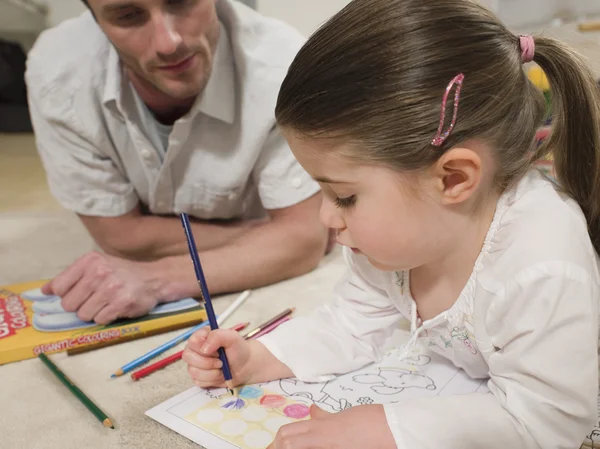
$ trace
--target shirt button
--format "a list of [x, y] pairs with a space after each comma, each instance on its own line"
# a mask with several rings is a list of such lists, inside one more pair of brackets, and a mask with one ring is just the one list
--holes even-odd
[[141, 149], [141, 154], [144, 159], [149, 160], [151, 158], [152, 154], [148, 149], [143, 149], [142, 151]]
[[234, 192], [233, 192], [228, 195], [228, 199], [232, 201], [236, 199], [239, 196]]
[[296, 189], [300, 188], [300, 187], [302, 183], [301, 179], [297, 177], [293, 178], [292, 177], [291, 183], [292, 187], [296, 188]]
[[95, 200], [92, 198], [86, 198], [84, 201], [84, 205], [87, 207], [91, 207], [95, 204]]

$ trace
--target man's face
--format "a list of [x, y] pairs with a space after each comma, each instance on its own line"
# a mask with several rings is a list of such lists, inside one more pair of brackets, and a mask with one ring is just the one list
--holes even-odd
[[215, 7], [215, 0], [88, 0], [89, 5], [102, 29], [117, 50], [122, 62], [135, 83], [143, 85], [145, 90], [156, 90], [174, 99], [180, 100], [195, 97], [202, 91], [210, 75], [220, 29]]

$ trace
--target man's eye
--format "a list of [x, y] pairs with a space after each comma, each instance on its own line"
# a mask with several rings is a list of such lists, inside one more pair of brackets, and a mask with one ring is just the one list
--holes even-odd
[[117, 18], [117, 22], [121, 24], [131, 24], [141, 20], [143, 15], [142, 11], [132, 11], [121, 14]]

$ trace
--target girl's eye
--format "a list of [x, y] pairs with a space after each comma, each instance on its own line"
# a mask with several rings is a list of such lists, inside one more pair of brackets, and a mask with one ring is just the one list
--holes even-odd
[[356, 201], [356, 195], [352, 195], [344, 198], [339, 198], [339, 197], [334, 200], [336, 207], [341, 208], [348, 208], [354, 205]]

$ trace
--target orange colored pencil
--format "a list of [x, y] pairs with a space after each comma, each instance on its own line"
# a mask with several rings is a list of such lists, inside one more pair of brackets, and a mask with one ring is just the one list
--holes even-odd
[[[182, 358], [183, 350], [150, 365], [131, 374], [131, 378], [136, 381], [151, 374], [156, 371], [161, 369], [181, 359]], [[238, 332], [246, 328], [249, 324], [249, 322], [241, 323], [234, 326], [230, 329]]]

